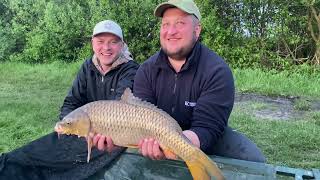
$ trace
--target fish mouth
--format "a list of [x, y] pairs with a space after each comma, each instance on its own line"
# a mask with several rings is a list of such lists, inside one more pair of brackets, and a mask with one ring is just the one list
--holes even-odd
[[57, 123], [54, 128], [54, 130], [59, 134], [57, 135], [64, 134], [64, 130], [62, 126], [61, 125]]

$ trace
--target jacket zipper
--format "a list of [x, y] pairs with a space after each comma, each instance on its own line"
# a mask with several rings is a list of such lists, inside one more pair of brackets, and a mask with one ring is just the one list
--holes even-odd
[[102, 76], [101, 79], [102, 82], [104, 82], [104, 76]]
[[[175, 75], [175, 79], [173, 91], [173, 95], [175, 96], [177, 83], [177, 78], [178, 74], [176, 72]], [[171, 111], [173, 112], [171, 113], [174, 113], [176, 104], [175, 103], [172, 107]]]

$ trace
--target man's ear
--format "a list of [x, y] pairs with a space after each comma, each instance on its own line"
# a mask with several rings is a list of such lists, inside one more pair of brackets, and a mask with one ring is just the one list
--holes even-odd
[[197, 38], [198, 39], [200, 35], [201, 31], [201, 25], [199, 22], [195, 27], [195, 34]]

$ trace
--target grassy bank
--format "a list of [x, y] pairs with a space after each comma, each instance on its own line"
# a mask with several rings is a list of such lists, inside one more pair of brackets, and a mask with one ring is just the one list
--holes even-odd
[[[0, 66], [0, 137], [0, 153], [7, 152], [23, 145], [47, 133], [52, 131], [58, 115], [59, 109], [77, 71], [81, 63], [67, 64], [57, 63], [41, 65], [30, 65], [15, 63], [2, 63]], [[253, 117], [245, 113], [239, 109], [235, 108], [231, 116], [230, 122], [231, 126], [242, 132], [251, 138], [262, 150], [268, 158], [268, 163], [303, 168], [320, 168], [320, 143], [319, 138], [320, 130], [320, 113], [317, 112], [311, 113], [304, 119], [291, 121], [284, 121], [266, 120]], [[303, 96], [314, 99], [320, 99], [320, 75], [303, 75], [287, 73], [267, 73], [257, 70], [234, 70], [237, 91], [246, 92], [254, 92], [262, 94], [292, 96]]]
[[[306, 112], [307, 115], [300, 119], [294, 119], [283, 121], [257, 118], [244, 112], [243, 108], [235, 107], [230, 119], [230, 125], [242, 132], [252, 139], [262, 150], [267, 157], [269, 163], [288, 166], [304, 168], [320, 168], [320, 143], [318, 134], [320, 134], [320, 112]], [[237, 92], [251, 92], [260, 94], [273, 96], [300, 97], [301, 101], [296, 104], [298, 108], [303, 109], [309, 105], [306, 102], [313, 100], [320, 100], [320, 74], [309, 75], [284, 71], [285, 72], [266, 72], [256, 69], [248, 69], [244, 70], [236, 69], [234, 71]]]
[[244, 70], [236, 69], [232, 72], [234, 73], [237, 91], [244, 92], [253, 92], [268, 95], [293, 96], [302, 96], [314, 98], [320, 98], [320, 73], [311, 75], [306, 74], [287, 72], [289, 71], [277, 72], [272, 71], [270, 72], [264, 72], [258, 69], [248, 69]]
[[0, 152], [7, 152], [49, 132], [53, 130], [53, 126], [56, 121], [59, 110], [70, 84], [71, 83], [78, 68], [79, 64], [67, 65], [60, 63], [56, 63], [44, 65], [29, 65], [13, 63], [6, 63], [4, 64], [0, 64], [0, 118], [0, 136], [2, 137], [0, 140]]

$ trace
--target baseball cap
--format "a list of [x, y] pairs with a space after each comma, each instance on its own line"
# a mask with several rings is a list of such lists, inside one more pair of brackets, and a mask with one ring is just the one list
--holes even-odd
[[121, 27], [116, 23], [113, 21], [109, 20], [105, 20], [96, 24], [93, 30], [93, 32], [92, 37], [98, 34], [103, 33], [109, 33], [113, 34], [117, 36], [123, 41], [123, 35]]
[[193, 0], [168, 0], [170, 1], [159, 4], [156, 8], [154, 12], [154, 15], [158, 17], [162, 17], [165, 10], [169, 8], [175, 7], [180, 9], [185, 12], [193, 15], [199, 20], [201, 19], [201, 15], [199, 10], [197, 6], [196, 5]]

